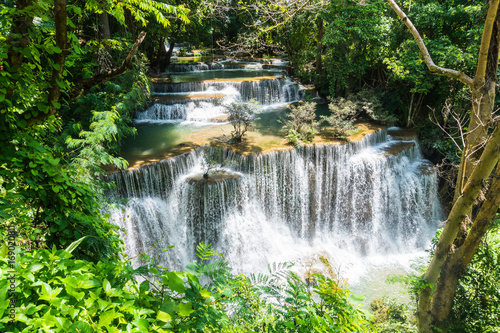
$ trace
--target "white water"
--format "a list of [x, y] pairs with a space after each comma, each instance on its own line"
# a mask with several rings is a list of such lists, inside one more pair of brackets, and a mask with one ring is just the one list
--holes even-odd
[[[180, 269], [194, 258], [195, 245], [202, 241], [214, 244], [215, 248], [223, 252], [237, 273], [264, 272], [270, 263], [295, 262], [298, 273], [313, 268], [325, 272], [318, 256], [327, 258], [343, 278], [348, 278], [352, 287], [361, 292], [374, 271], [409, 269], [409, 260], [421, 254], [428, 244], [441, 216], [435, 172], [429, 172], [428, 162], [423, 160], [416, 142], [395, 155], [387, 154], [388, 148], [399, 143], [382, 130], [357, 142], [340, 145], [307, 146], [303, 148], [244, 157], [226, 151], [225, 155], [234, 161], [229, 167], [242, 176], [213, 184], [200, 183], [191, 185], [185, 179], [201, 172], [202, 151], [198, 151], [172, 159], [144, 166], [139, 169], [114, 173], [108, 179], [117, 183], [116, 196], [130, 198], [129, 203], [111, 213], [111, 220], [126, 231], [127, 253], [132, 257], [161, 241], [158, 247], [149, 252], [159, 263], [174, 269]], [[172, 244], [177, 247], [166, 254], [160, 250]]]
[[[154, 84], [153, 89], [153, 94], [165, 100], [155, 102], [147, 109], [141, 112], [136, 112], [135, 123], [184, 121], [193, 122], [220, 122], [220, 119], [227, 115], [227, 106], [234, 102], [244, 102], [254, 99], [267, 109], [275, 107], [282, 107], [288, 103], [297, 101], [302, 98], [303, 92], [297, 84], [286, 77], [284, 78], [268, 79], [257, 81], [248, 81], [236, 82], [232, 81], [210, 82], [189, 82]], [[257, 69], [261, 64], [257, 63], [244, 67], [253, 66]]]

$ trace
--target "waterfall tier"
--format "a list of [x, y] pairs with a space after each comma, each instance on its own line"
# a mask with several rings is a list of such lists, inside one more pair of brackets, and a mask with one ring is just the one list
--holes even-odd
[[166, 73], [170, 74], [181, 73], [188, 73], [221, 70], [234, 70], [245, 69], [250, 70], [273, 69], [277, 68], [281, 69], [289, 63], [277, 60], [273, 61], [261, 61], [253, 60], [255, 61], [248, 60], [244, 61], [232, 60], [222, 60], [215, 62], [206, 62], [184, 63], [178, 63], [174, 62], [169, 64]]
[[240, 82], [228, 81], [213, 82], [215, 81], [201, 82], [171, 83], [155, 84], [153, 90], [155, 94], [183, 93], [194, 92], [211, 92], [222, 91], [230, 87], [236, 89], [241, 96], [242, 101], [247, 101], [251, 99], [256, 99], [262, 104], [267, 105], [282, 102], [291, 102], [296, 101], [300, 98], [298, 85], [287, 78], [280, 79], [267, 79], [259, 81], [244, 81]]
[[[321, 243], [361, 255], [403, 253], [423, 248], [429, 241], [431, 233], [440, 217], [440, 207], [437, 195], [436, 174], [428, 171], [428, 162], [422, 158], [416, 141], [393, 140], [384, 130], [366, 136], [361, 141], [344, 144], [309, 145], [300, 148], [257, 155], [243, 156], [224, 150], [224, 158], [231, 161], [227, 167], [241, 176], [227, 178], [214, 183], [193, 183], [185, 180], [202, 171], [203, 150], [144, 166], [138, 169], [118, 172], [108, 175], [108, 180], [116, 183], [115, 196], [129, 198], [129, 203], [111, 213], [111, 220], [126, 231], [127, 252], [132, 256], [161, 240], [160, 247], [150, 252], [164, 265], [178, 268], [193, 259], [194, 247], [201, 241], [211, 243], [225, 254], [235, 268], [245, 272], [263, 270], [269, 262], [287, 260], [300, 246], [312, 250]], [[166, 254], [160, 250], [170, 244], [176, 245], [176, 249]]]
[[136, 113], [136, 121], [142, 122], [149, 121], [197, 121], [208, 122], [226, 116], [226, 107], [233, 102], [243, 102], [255, 99], [262, 105], [266, 106], [283, 103], [289, 103], [299, 100], [303, 94], [298, 85], [287, 78], [269, 79], [258, 81], [249, 81], [235, 82], [231, 81], [215, 82], [196, 82], [155, 84], [153, 89], [158, 100], [145, 111]]

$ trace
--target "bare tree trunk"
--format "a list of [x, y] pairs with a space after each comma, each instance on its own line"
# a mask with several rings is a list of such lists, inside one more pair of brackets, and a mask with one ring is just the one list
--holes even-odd
[[107, 12], [105, 11], [99, 16], [101, 25], [100, 24], [101, 30], [101, 36], [103, 41], [110, 39], [111, 39], [111, 32], [109, 22], [109, 17]]

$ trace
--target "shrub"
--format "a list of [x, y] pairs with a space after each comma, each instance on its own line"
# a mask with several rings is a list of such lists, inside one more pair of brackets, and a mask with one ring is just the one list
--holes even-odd
[[287, 130], [287, 134], [286, 137], [288, 141], [296, 146], [302, 141], [307, 142], [311, 142], [315, 135], [318, 133], [320, 122], [315, 120], [316, 118], [316, 103], [301, 101], [297, 105], [290, 106], [290, 111], [286, 116], [288, 120], [284, 121], [284, 126]]
[[357, 114], [356, 108], [356, 104], [352, 101], [344, 98], [340, 98], [336, 100], [332, 100], [329, 104], [330, 116], [322, 116], [321, 119], [329, 124], [332, 128], [334, 137], [345, 139], [348, 135], [348, 131], [354, 130], [354, 125], [355, 117]]
[[[202, 242], [197, 248], [198, 260], [188, 265], [185, 272], [171, 271], [146, 258], [146, 265], [134, 270], [129, 263], [116, 260], [96, 263], [73, 259], [71, 253], [79, 243], [88, 239], [81, 239], [64, 250], [36, 250], [18, 255], [13, 269], [7, 255], [8, 249], [4, 245], [0, 258], [0, 330], [4, 332], [108, 332], [246, 332], [251, 331], [282, 332], [366, 332], [368, 324], [365, 313], [349, 302], [349, 291], [332, 280], [321, 275], [316, 275], [317, 285], [312, 289], [296, 275], [288, 270], [291, 265], [273, 265], [268, 275], [261, 274], [248, 277], [233, 274], [223, 255]], [[10, 310], [9, 273], [15, 268], [16, 304], [15, 322], [11, 324], [8, 314]], [[142, 282], [135, 280], [140, 274]]]
[[232, 140], [237, 143], [241, 142], [244, 135], [247, 131], [253, 128], [253, 116], [256, 112], [258, 108], [258, 104], [256, 100], [250, 100], [249, 102], [239, 103], [233, 103], [228, 106], [227, 109], [229, 116], [228, 120], [230, 121], [234, 129], [235, 130], [231, 132]]
[[354, 121], [360, 117], [365, 117], [386, 124], [393, 124], [396, 120], [396, 118], [383, 108], [379, 95], [373, 90], [362, 90], [361, 92], [351, 95], [346, 98], [341, 97], [336, 99], [331, 99], [329, 104], [330, 116], [322, 116], [322, 120], [329, 123], [333, 128], [333, 136], [339, 138], [347, 138], [348, 132], [354, 129]]

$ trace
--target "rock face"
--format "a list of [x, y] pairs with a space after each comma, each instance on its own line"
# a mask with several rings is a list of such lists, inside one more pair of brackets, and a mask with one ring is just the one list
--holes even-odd
[[[225, 149], [223, 158], [231, 161], [225, 172], [203, 179], [202, 172], [203, 150], [199, 149], [172, 159], [150, 164], [137, 169], [113, 173], [107, 177], [117, 185], [113, 196], [129, 198], [128, 203], [111, 212], [111, 220], [128, 232], [124, 236], [129, 254], [134, 255], [153, 246], [158, 240], [163, 239], [159, 247], [151, 252], [160, 264], [170, 267], [181, 267], [194, 259], [195, 246], [201, 241], [211, 243], [225, 254], [235, 268], [244, 272], [253, 272], [265, 269], [268, 263], [288, 261], [292, 257], [322, 249], [335, 258], [339, 257], [334, 252], [344, 250], [360, 256], [403, 253], [421, 249], [427, 244], [441, 216], [437, 190], [436, 174], [428, 168], [429, 163], [423, 159], [417, 141], [397, 140], [385, 130], [381, 130], [355, 142], [306, 146], [295, 149], [243, 156]], [[170, 244], [177, 246], [166, 254], [160, 249]]]

